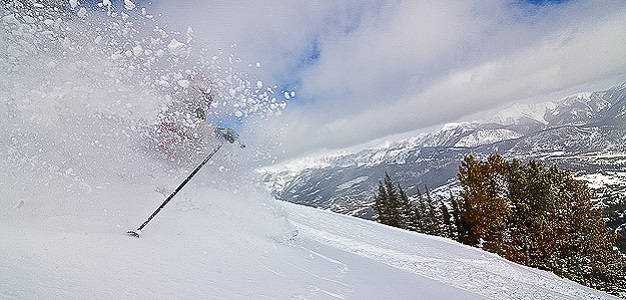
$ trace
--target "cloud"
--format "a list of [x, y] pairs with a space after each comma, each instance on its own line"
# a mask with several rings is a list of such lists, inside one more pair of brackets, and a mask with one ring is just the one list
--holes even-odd
[[295, 87], [298, 94], [290, 103], [283, 117], [265, 125], [263, 130], [283, 133], [283, 149], [285, 157], [323, 149], [346, 147], [391, 135], [452, 121], [477, 112], [559, 91], [572, 89], [591, 82], [601, 82], [626, 73], [626, 3], [619, 1], [561, 1], [556, 4], [535, 5], [520, 1], [402, 1], [381, 3], [377, 1], [281, 1], [232, 3], [228, 1], [187, 1], [177, 1], [176, 10], [162, 2], [169, 23], [192, 26], [203, 43], [224, 48], [237, 43], [236, 53], [246, 61], [261, 61], [264, 67], [255, 74], [267, 81]]

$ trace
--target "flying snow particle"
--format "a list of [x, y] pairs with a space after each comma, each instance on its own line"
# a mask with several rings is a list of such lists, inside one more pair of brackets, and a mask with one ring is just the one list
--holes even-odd
[[243, 114], [242, 112], [238, 110], [238, 111], [235, 112], [235, 116], [239, 118], [240, 118], [244, 115]]
[[131, 10], [135, 8], [137, 6], [130, 0], [124, 0], [124, 6], [127, 10]]
[[291, 98], [295, 97], [296, 96], [296, 92], [295, 91], [291, 91], [290, 94]]
[[186, 80], [182, 79], [184, 80], [179, 80], [177, 81], [178, 85], [184, 88], [188, 88], [190, 86], [190, 82], [187, 80]]
[[188, 26], [187, 29], [186, 35], [187, 39], [187, 43], [191, 42], [193, 39], [193, 30], [191, 26]]
[[71, 40], [67, 37], [65, 37], [62, 42], [62, 46], [66, 49], [68, 49], [71, 45]]
[[23, 16], [24, 20], [27, 24], [31, 24], [35, 23], [36, 20], [33, 18], [29, 16]]
[[123, 55], [122, 55], [118, 53], [113, 53], [112, 55], [111, 53], [110, 59], [115, 61], [116, 60], [123, 58]]
[[86, 8], [82, 7], [81, 7], [77, 13], [77, 15], [81, 18], [85, 17], [87, 13], [87, 12]]
[[257, 62], [256, 65], [257, 68], [260, 68], [261, 67], [261, 63], [259, 62]]
[[69, 5], [70, 3], [71, 8], [73, 8], [73, 9], [77, 7], [79, 3], [78, 0], [69, 0]]
[[262, 89], [263, 85], [263, 82], [259, 80], [259, 82], [258, 80], [256, 84], [257, 88], [258, 89]]
[[288, 100], [291, 98], [290, 93], [286, 91], [283, 93], [284, 98]]
[[230, 87], [229, 92], [230, 96], [233, 97], [237, 94], [235, 93], [237, 93], [235, 89], [231, 88]]
[[101, 42], [103, 38], [101, 38], [103, 37], [99, 35], [94, 39], [94, 43], [99, 45]]
[[143, 49], [141, 45], [136, 45], [138, 46], [133, 47], [133, 52], [134, 56], [141, 56], [143, 53]]
[[172, 54], [179, 54], [184, 51], [184, 49], [186, 45], [185, 44], [180, 42], [175, 39], [172, 39], [168, 46], [167, 46], [169, 50]]

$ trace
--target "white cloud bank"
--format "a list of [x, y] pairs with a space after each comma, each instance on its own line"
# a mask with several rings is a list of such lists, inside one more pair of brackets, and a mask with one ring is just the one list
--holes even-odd
[[283, 117], [275, 120], [276, 129], [263, 128], [282, 132], [284, 156], [300, 155], [312, 151], [350, 146], [386, 136], [453, 121], [471, 114], [514, 102], [522, 102], [556, 92], [584, 87], [606, 88], [592, 83], [613, 84], [626, 73], [626, 1], [571, 1], [561, 4], [537, 6], [516, 1], [404, 1], [381, 3], [377, 1], [330, 1], [326, 2], [294, 1], [243, 2], [186, 0], [177, 2], [175, 7], [169, 3], [156, 3], [154, 7], [162, 11], [170, 23], [193, 27], [195, 36], [206, 47], [226, 48], [236, 43], [237, 55], [250, 62], [261, 61], [263, 66], [257, 75], [267, 82], [293, 84], [299, 96], [291, 101]]

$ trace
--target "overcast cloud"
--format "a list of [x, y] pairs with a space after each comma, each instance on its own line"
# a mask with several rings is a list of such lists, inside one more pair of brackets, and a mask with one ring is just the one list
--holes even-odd
[[228, 49], [244, 60], [263, 64], [254, 74], [265, 82], [279, 84], [285, 89], [296, 91], [297, 97], [290, 100], [283, 116], [264, 126], [265, 134], [273, 126], [281, 128], [285, 158], [318, 151], [352, 146], [388, 136], [457, 120], [471, 114], [508, 104], [531, 101], [563, 91], [573, 92], [606, 87], [623, 79], [626, 72], [626, 1], [568, 1], [558, 4], [536, 5], [520, 1], [463, 0], [459, 1], [245, 1], [236, 4], [231, 1], [182, 0], [154, 2], [153, 8], [161, 12], [169, 25], [180, 28], [192, 27], [198, 43], [209, 49]]

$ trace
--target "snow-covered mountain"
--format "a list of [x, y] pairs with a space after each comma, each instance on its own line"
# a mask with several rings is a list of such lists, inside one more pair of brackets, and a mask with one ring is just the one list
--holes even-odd
[[[423, 191], [426, 186], [432, 190], [440, 190], [445, 196], [453, 184], [461, 159], [471, 153], [479, 157], [485, 157], [492, 153], [500, 153], [508, 157], [543, 160], [572, 170], [576, 175], [586, 179], [610, 177], [619, 181], [618, 172], [623, 172], [624, 164], [626, 130], [624, 119], [626, 108], [626, 83], [605, 91], [577, 94], [549, 103], [511, 107], [482, 121], [447, 124], [433, 132], [359, 151], [289, 163], [264, 170], [265, 180], [277, 198], [288, 201], [366, 217], [371, 215], [370, 207], [378, 184], [386, 172], [410, 194], [415, 194], [418, 187]], [[626, 190], [625, 181], [600, 189], [606, 195]], [[594, 186], [603, 186], [601, 182], [593, 182]]]

